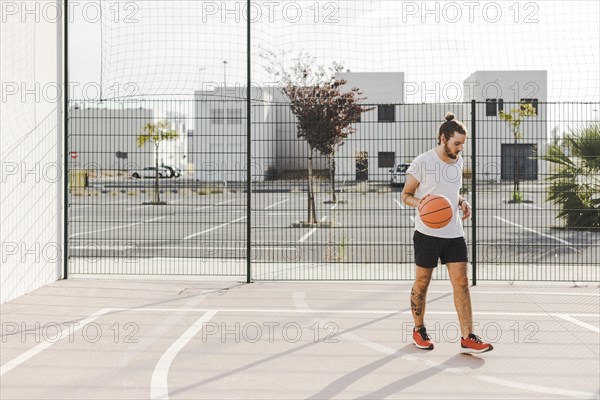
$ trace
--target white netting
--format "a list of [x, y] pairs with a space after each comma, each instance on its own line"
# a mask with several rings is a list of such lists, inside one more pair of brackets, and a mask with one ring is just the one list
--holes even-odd
[[[316, 57], [318, 63], [327, 65], [336, 60], [354, 72], [405, 72], [405, 81], [420, 90], [407, 93], [407, 102], [464, 100], [458, 93], [450, 99], [443, 89], [446, 84], [461, 84], [469, 75], [478, 70], [547, 70], [548, 74], [549, 101], [595, 101], [599, 98], [600, 54], [600, 4], [594, 1], [479, 2], [432, 1], [428, 2], [355, 0], [351, 1], [252, 1], [252, 81], [263, 85], [271, 80], [262, 67], [264, 60], [258, 55], [265, 50], [282, 53], [282, 61], [289, 61], [303, 50]], [[128, 95], [170, 95], [191, 94], [193, 90], [210, 88], [226, 81], [227, 86], [246, 85], [246, 2], [234, 1], [223, 2], [201, 1], [124, 0], [103, 2], [102, 78], [105, 97], [111, 97], [115, 88], [130, 84]], [[122, 14], [116, 19], [115, 10], [119, 8]]]
[[52, 22], [40, 11], [51, 2], [15, 2], [1, 1], [0, 6], [0, 80], [1, 90], [0, 113], [0, 159], [1, 163], [0, 234], [2, 245], [2, 266], [0, 270], [0, 303], [18, 296], [56, 280], [58, 267], [62, 257], [58, 225], [61, 221], [61, 214], [57, 211], [60, 197], [61, 163], [57, 156], [57, 126], [56, 101], [54, 91], [58, 85], [55, 80], [57, 64], [56, 56], [59, 43], [57, 39], [57, 22]]
[[0, 70], [1, 94], [2, 98], [0, 102], [0, 144], [2, 158], [19, 143], [20, 139], [34, 128], [36, 123], [35, 107], [36, 103], [35, 86], [35, 24], [27, 20], [23, 21], [17, 17], [8, 18], [6, 15], [0, 26]]

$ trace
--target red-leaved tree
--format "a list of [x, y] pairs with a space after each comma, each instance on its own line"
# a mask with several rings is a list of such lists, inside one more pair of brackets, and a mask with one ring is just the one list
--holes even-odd
[[293, 65], [291, 69], [285, 69], [280, 63], [272, 62], [278, 58], [271, 52], [267, 57], [271, 62], [267, 70], [280, 79], [284, 92], [290, 100], [291, 110], [297, 119], [298, 137], [304, 139], [308, 146], [308, 224], [313, 225], [317, 224], [314, 190], [313, 157], [316, 152], [328, 157], [330, 176], [330, 185], [333, 202], [337, 202], [335, 191], [335, 155], [337, 150], [348, 136], [355, 133], [356, 129], [353, 124], [359, 122], [361, 114], [373, 108], [363, 107], [360, 103], [364, 98], [360, 97], [362, 93], [358, 88], [353, 88], [347, 91], [343, 91], [343, 87], [347, 82], [343, 79], [339, 79], [335, 76], [344, 68], [339, 64], [335, 63], [327, 69], [322, 66], [316, 66], [314, 58], [301, 53], [299, 57], [293, 60]]

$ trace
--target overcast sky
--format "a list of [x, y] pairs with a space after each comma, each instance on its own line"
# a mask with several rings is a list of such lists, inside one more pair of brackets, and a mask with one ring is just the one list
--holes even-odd
[[[600, 68], [600, 7], [597, 1], [495, 1], [418, 1], [358, 1], [322, 1], [252, 2], [253, 83], [264, 84], [273, 80], [263, 70], [264, 60], [258, 55], [263, 48], [286, 53], [280, 60], [287, 62], [301, 50], [311, 53], [323, 65], [337, 60], [354, 72], [404, 71], [406, 80], [429, 92], [438, 91], [438, 101], [463, 100], [443, 91], [448, 85], [459, 84], [475, 70], [547, 69], [549, 78], [549, 101], [598, 101]], [[245, 2], [174, 0], [115, 1], [105, 0], [100, 7], [97, 2], [79, 1], [74, 13], [75, 20], [71, 27], [71, 80], [86, 88], [86, 93], [76, 92], [86, 98], [96, 98], [102, 76], [103, 97], [112, 97], [130, 94], [165, 95], [191, 94], [193, 90], [227, 81], [228, 85], [246, 83], [246, 39]], [[413, 93], [407, 102], [422, 102], [423, 93]], [[435, 101], [436, 96], [430, 94], [426, 101]]]

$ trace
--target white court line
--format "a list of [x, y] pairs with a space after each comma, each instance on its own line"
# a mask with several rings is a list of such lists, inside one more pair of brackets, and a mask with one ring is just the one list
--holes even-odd
[[265, 210], [269, 209], [278, 205], [286, 202], [290, 200], [289, 199], [285, 199], [285, 200], [279, 202], [268, 206], [263, 209]]
[[[518, 294], [535, 295], [548, 295], [571, 296], [581, 296], [600, 297], [600, 293], [579, 293], [557, 292], [545, 292], [523, 291], [516, 292], [508, 291], [496, 291], [490, 292], [486, 291], [484, 292], [472, 291], [475, 289], [471, 287], [471, 294], [503, 294], [514, 295]], [[411, 293], [411, 290], [374, 290], [358, 289], [354, 290], [350, 289], [341, 289], [316, 289], [312, 291], [318, 291], [335, 292], [348, 292], [355, 293], [353, 292], [376, 293]], [[444, 294], [450, 293], [450, 290], [446, 291], [442, 291], [428, 290], [427, 293]], [[289, 289], [268, 288], [272, 291], [284, 291], [289, 292]], [[246, 290], [255, 290], [262, 291], [265, 289], [253, 289], [249, 288]]]
[[[402, 358], [415, 363], [424, 363], [426, 366], [431, 367], [443, 372], [464, 376], [495, 384], [512, 388], [516, 388], [540, 393], [581, 398], [587, 398], [594, 395], [593, 393], [583, 392], [550, 387], [519, 382], [490, 376], [478, 373], [474, 373], [464, 369], [455, 367], [448, 367], [447, 364], [438, 362], [430, 359], [424, 359], [411, 354], [402, 353], [398, 354], [398, 350], [367, 339], [351, 332], [344, 332], [335, 336], [343, 337], [369, 348], [387, 355], [397, 355], [398, 358]], [[303, 309], [310, 308], [305, 300], [305, 292], [293, 292], [293, 302], [296, 307]], [[325, 321], [318, 319], [320, 323], [326, 323]]]
[[132, 226], [143, 224], [145, 222], [136, 222], [138, 223], [134, 223], [108, 228], [97, 230], [85, 232], [83, 232], [71, 235], [68, 237], [70, 238], [78, 236], [87, 234], [96, 233], [113, 230], [120, 229]]
[[401, 207], [402, 209], [406, 209], [404, 205], [399, 201], [396, 199], [393, 200], [399, 205], [397, 206]]
[[[302, 243], [303, 242], [315, 232], [319, 228], [313, 228], [301, 238], [299, 239], [298, 243]], [[321, 220], [321, 222], [325, 221], [328, 217], [329, 216], [324, 216]]]
[[[134, 309], [124, 308], [111, 308], [111, 310], [118, 311], [173, 312], [171, 313], [184, 312], [193, 312], [204, 313], [210, 311], [217, 311], [220, 313], [226, 313], [230, 312], [237, 313], [283, 313], [300, 314], [304, 313], [327, 314], [365, 314], [378, 315], [401, 314], [411, 314], [411, 311], [388, 310], [358, 310], [336, 309], [314, 309], [308, 308], [282, 309], [272, 308], [268, 309], [236, 308], [212, 308], [208, 309], [200, 308], [138, 308]], [[560, 317], [566, 315], [580, 317], [597, 317], [597, 314], [589, 313], [571, 313], [567, 314], [559, 313], [512, 312], [496, 312], [476, 311], [474, 315], [514, 316]], [[427, 314], [440, 315], [456, 315], [456, 311], [429, 311], [428, 309]]]
[[576, 246], [575, 245], [562, 239], [554, 237], [555, 236], [548, 235], [537, 231], [509, 221], [498, 216], [494, 216], [494, 218], [501, 220], [501, 221], [511, 225], [516, 226], [522, 229], [539, 235], [548, 238], [552, 239], [564, 244], [572, 246]]
[[167, 216], [162, 216], [160, 217], [155, 218], [148, 220], [146, 220], [145, 223], [147, 223], [159, 220], [164, 218]]
[[590, 330], [596, 333], [600, 333], [600, 329], [599, 328], [595, 326], [576, 319], [571, 317], [570, 315], [564, 314], [557, 314], [557, 316], [565, 320]]
[[74, 324], [70, 324], [68, 328], [64, 329], [58, 336], [55, 341], [47, 339], [29, 350], [6, 363], [0, 367], [0, 376], [1, 376], [48, 348], [62, 339], [66, 337], [72, 337], [73, 333], [81, 329], [101, 316], [111, 311], [109, 308], [104, 308], [90, 315], [89, 317]]
[[196, 236], [200, 235], [219, 229], [223, 227], [242, 220], [246, 218], [246, 216], [234, 220], [209, 229], [199, 232], [189, 235], [188, 236], [183, 238], [183, 240], [187, 240]]
[[[303, 242], [315, 232], [319, 228], [313, 228], [313, 229], [303, 236], [297, 243], [301, 243]], [[336, 203], [329, 209], [333, 210], [337, 207], [339, 203]], [[328, 216], [324, 216], [321, 220], [321, 222], [324, 222], [327, 218], [328, 220]]]
[[203, 315], [178, 338], [167, 350], [162, 356], [155, 367], [152, 375], [151, 384], [151, 399], [169, 399], [168, 386], [168, 376], [169, 370], [173, 361], [177, 355], [185, 346], [193, 338], [202, 330], [204, 323], [208, 322], [217, 312], [216, 310], [210, 310]]
[[[141, 355], [148, 354], [147, 349], [154, 345], [154, 343], [169, 336], [169, 331], [175, 326], [179, 326], [181, 321], [185, 314], [175, 314], [171, 313], [163, 320], [156, 323], [150, 331], [144, 330], [143, 340], [138, 340], [136, 343], [117, 353], [117, 357], [112, 363], [112, 368], [100, 368], [86, 384], [72, 397], [82, 399], [94, 397], [94, 391], [96, 387], [105, 387], [111, 385], [118, 374], [125, 374], [128, 369], [131, 368], [130, 360], [135, 359]], [[194, 295], [183, 305], [189, 307], [197, 306], [215, 290], [202, 290], [198, 296]], [[167, 347], [160, 345], [160, 349]], [[154, 317], [160, 318], [158, 315]]]

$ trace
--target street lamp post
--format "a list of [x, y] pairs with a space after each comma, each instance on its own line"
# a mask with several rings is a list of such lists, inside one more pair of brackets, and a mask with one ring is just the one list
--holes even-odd
[[227, 61], [225, 60], [223, 61], [224, 69], [224, 87], [226, 87], [226, 71]]

